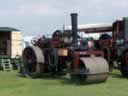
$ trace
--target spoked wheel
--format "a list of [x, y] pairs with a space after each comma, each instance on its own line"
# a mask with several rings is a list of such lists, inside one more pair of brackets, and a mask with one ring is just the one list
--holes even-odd
[[67, 71], [67, 67], [68, 68], [66, 63], [67, 63], [64, 57], [60, 57], [59, 56], [58, 61], [57, 70], [58, 68], [57, 73], [59, 74], [56, 74], [62, 76], [66, 75]]
[[48, 68], [49, 73], [51, 73], [51, 75], [55, 75], [57, 71], [58, 59], [57, 49], [53, 48], [49, 49], [48, 49], [45, 54], [47, 55], [46, 58], [47, 56]]
[[110, 61], [110, 49], [108, 48], [104, 48], [103, 51], [104, 51], [104, 55], [105, 59], [108, 59], [106, 60]]
[[50, 75], [57, 75], [62, 76], [66, 74], [64, 71], [64, 66], [65, 68], [63, 60], [64, 60], [64, 59], [58, 56], [58, 50], [55, 48], [50, 48], [45, 51], [45, 55], [48, 67], [48, 71]]
[[111, 59], [111, 52], [110, 48], [105, 48], [103, 49], [104, 53], [104, 57], [107, 61], [109, 65], [109, 70], [112, 71], [113, 65], [113, 63]]
[[121, 69], [120, 69], [123, 76], [124, 77], [128, 78], [128, 51], [126, 52], [125, 52], [123, 57], [121, 61]]

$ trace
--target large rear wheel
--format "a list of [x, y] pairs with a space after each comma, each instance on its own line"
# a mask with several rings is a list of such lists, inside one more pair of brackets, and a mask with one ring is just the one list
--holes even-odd
[[111, 53], [111, 49], [109, 48], [103, 48], [104, 56], [104, 57], [107, 61], [109, 65], [109, 71], [112, 71], [113, 67], [113, 61], [111, 56], [112, 54]]
[[51, 75], [55, 75], [57, 71], [58, 58], [57, 49], [55, 48], [49, 48], [45, 53], [48, 65], [48, 71]]
[[25, 77], [32, 78], [38, 77], [40, 74], [40, 70], [41, 72], [40, 67], [41, 63], [43, 66], [44, 61], [44, 57], [42, 51], [39, 47], [35, 46], [32, 47], [29, 47], [25, 48], [22, 55], [23, 67], [23, 74]]
[[123, 77], [124, 77], [128, 78], [128, 51], [124, 52], [124, 53], [121, 59], [121, 65], [120, 69]]

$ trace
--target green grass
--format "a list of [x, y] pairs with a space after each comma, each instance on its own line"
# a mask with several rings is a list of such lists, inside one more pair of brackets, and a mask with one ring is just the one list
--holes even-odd
[[11, 71], [13, 72], [0, 72], [0, 96], [128, 96], [128, 79], [125, 79], [120, 76], [120, 72], [116, 71], [112, 72], [108, 79], [105, 83], [96, 84], [86, 85], [76, 85], [72, 83], [71, 83], [70, 79], [66, 77], [64, 78], [55, 78], [57, 79], [49, 78], [31, 79], [27, 79], [23, 77], [20, 77], [16, 71]]

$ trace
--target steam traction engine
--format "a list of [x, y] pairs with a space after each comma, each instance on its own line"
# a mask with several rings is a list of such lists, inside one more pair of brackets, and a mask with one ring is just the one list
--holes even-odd
[[[103, 51], [104, 53], [104, 58], [108, 61], [110, 70], [112, 69], [113, 65], [113, 64], [115, 61], [117, 65], [118, 63], [118, 67], [121, 72], [123, 77], [128, 77], [128, 17], [124, 17], [123, 20], [118, 20], [111, 24], [98, 24], [98, 26], [94, 26], [94, 25], [90, 27], [91, 26], [87, 27], [89, 26], [85, 26], [82, 28], [78, 28], [79, 33], [80, 32], [83, 32], [87, 34], [90, 34], [97, 33], [101, 34], [98, 40], [95, 40], [94, 43], [96, 48]], [[64, 30], [68, 32], [70, 32], [71, 31], [70, 27], [69, 29]]]
[[78, 14], [74, 13], [72, 15], [71, 13], [72, 28], [71, 32], [65, 32], [67, 31], [62, 32], [58, 30], [54, 32], [51, 38], [46, 38], [45, 36], [35, 39], [32, 40], [33, 46], [26, 47], [23, 51], [22, 59], [23, 61], [23, 74], [28, 77], [36, 77], [40, 75], [41, 74], [48, 74], [52, 76], [55, 75], [62, 76], [66, 74], [67, 73], [69, 73], [72, 79], [72, 80], [76, 81], [93, 83], [91, 82], [102, 82], [106, 80], [108, 76], [109, 70], [107, 61], [104, 59], [104, 55], [103, 51], [99, 50], [94, 46], [94, 42], [92, 39], [88, 40], [85, 40], [79, 36], [78, 37], [77, 30], [78, 32], [77, 25], [77, 15]]
[[115, 60], [116, 62], [119, 66], [119, 68], [121, 72], [123, 77], [128, 77], [128, 18], [126, 17], [124, 17], [123, 20], [118, 20], [112, 24], [112, 27], [110, 31], [112, 32], [112, 36], [105, 33], [102, 35], [101, 36], [99, 40], [99, 44], [100, 48], [104, 50], [104, 54], [106, 54], [106, 57], [105, 57], [108, 61], [109, 65], [112, 65], [114, 62]]

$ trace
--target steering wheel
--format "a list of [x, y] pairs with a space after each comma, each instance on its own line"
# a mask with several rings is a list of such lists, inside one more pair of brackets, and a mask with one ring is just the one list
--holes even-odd
[[38, 40], [38, 37], [34, 37], [35, 38], [32, 38], [31, 42], [34, 46]]

